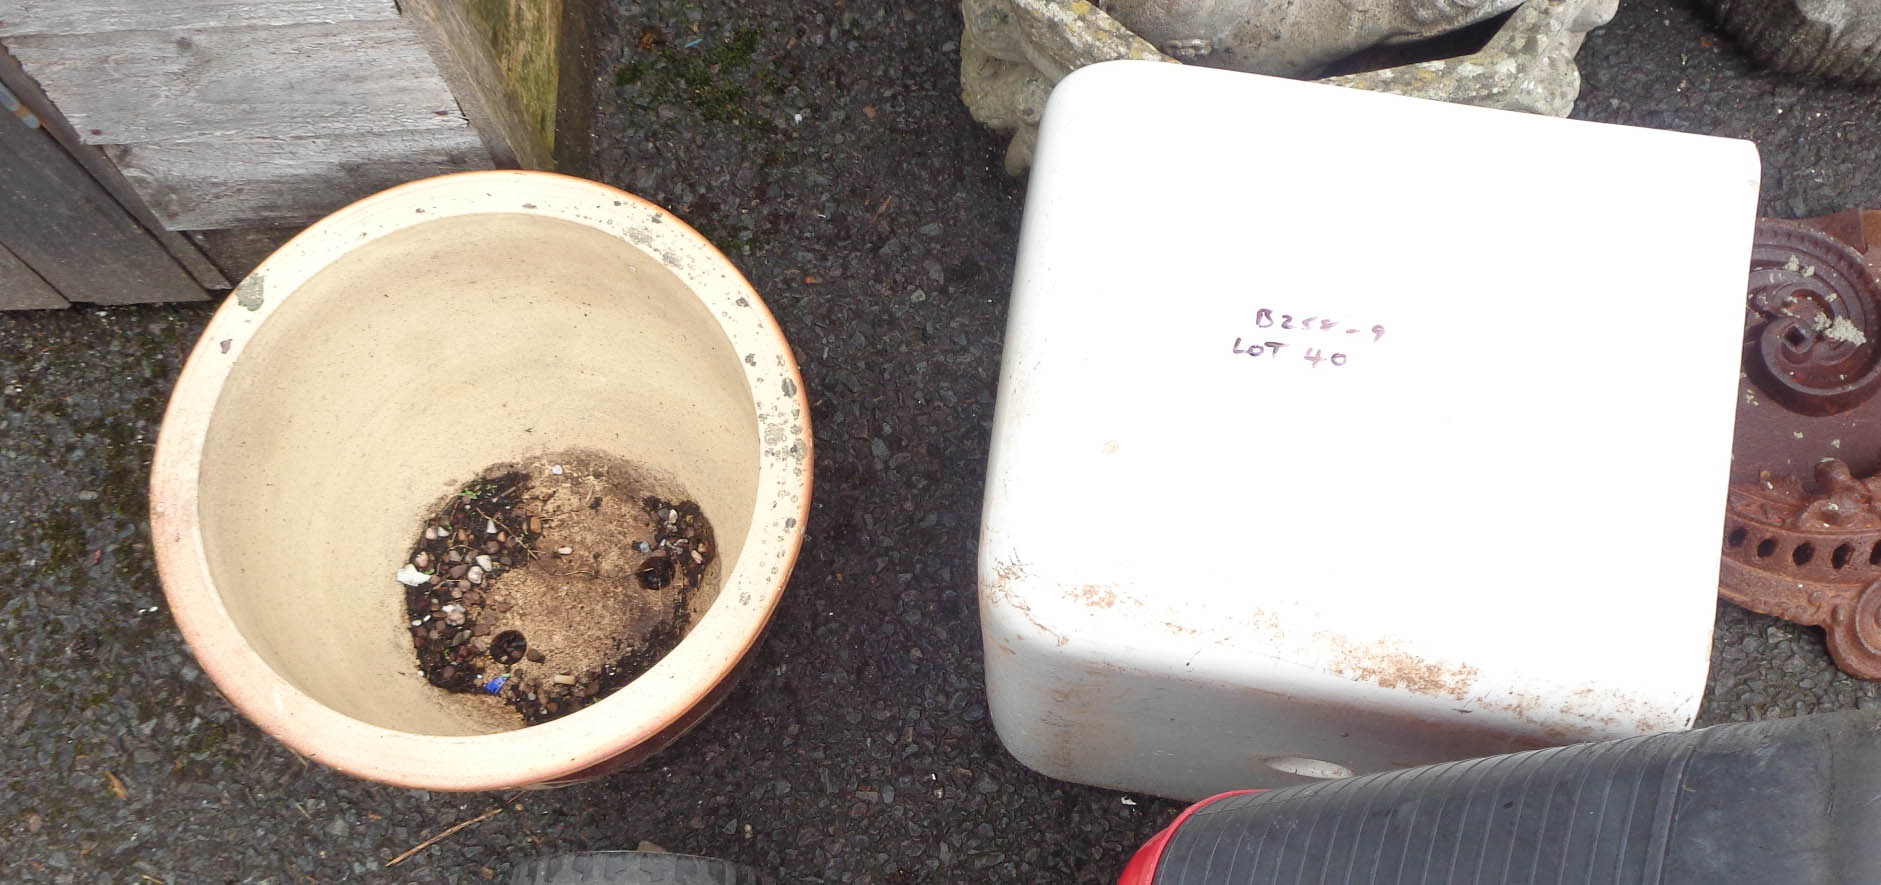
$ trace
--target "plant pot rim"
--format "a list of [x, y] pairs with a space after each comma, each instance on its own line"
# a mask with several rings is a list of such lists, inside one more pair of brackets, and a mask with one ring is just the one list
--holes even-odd
[[[362, 778], [413, 788], [464, 791], [546, 784], [588, 772], [684, 725], [755, 646], [781, 596], [800, 546], [810, 504], [812, 445], [803, 381], [786, 339], [767, 307], [736, 267], [700, 233], [652, 202], [600, 183], [554, 173], [504, 170], [461, 173], [411, 182], [359, 200], [307, 228], [262, 262], [216, 312], [184, 365], [165, 413], [152, 465], [150, 517], [157, 568], [174, 618], [207, 675], [244, 715], [299, 754]], [[332, 260], [387, 235], [442, 219], [493, 212], [534, 215], [578, 224], [631, 242], [689, 285], [747, 365], [743, 376], [758, 417], [759, 472], [756, 509], [738, 561], [727, 568], [718, 597], [677, 647], [643, 676], [581, 711], [544, 724], [492, 734], [465, 736], [424, 735], [384, 728], [342, 714], [293, 686], [252, 648], [223, 603], [206, 556], [197, 494], [205, 440], [222, 391], [245, 347], [279, 306]]]

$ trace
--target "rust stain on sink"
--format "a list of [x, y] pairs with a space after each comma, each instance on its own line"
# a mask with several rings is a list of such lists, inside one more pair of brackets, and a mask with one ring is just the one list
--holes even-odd
[[1071, 594], [1075, 599], [1092, 608], [1103, 609], [1112, 608], [1116, 603], [1118, 598], [1114, 588], [1108, 585], [1087, 584], [1072, 590]]
[[1361, 642], [1336, 633], [1322, 632], [1315, 637], [1331, 649], [1332, 654], [1326, 665], [1329, 671], [1344, 678], [1371, 682], [1385, 688], [1399, 688], [1419, 694], [1449, 697], [1464, 701], [1473, 694], [1480, 670], [1467, 664], [1434, 662], [1404, 651], [1399, 643], [1385, 639]]
[[982, 581], [981, 588], [985, 603], [1002, 605], [1017, 611], [1040, 632], [1052, 637], [1060, 647], [1069, 644], [1069, 637], [1048, 626], [1036, 617], [1022, 592], [1014, 592], [1014, 585], [1024, 580], [1028, 575], [1024, 564], [1016, 560], [1008, 562], [999, 562], [995, 564], [992, 575]]
[[1084, 584], [1065, 590], [1066, 597], [1079, 604], [1095, 610], [1110, 610], [1122, 602], [1141, 608], [1144, 602], [1126, 593], [1120, 593], [1117, 586], [1113, 584]]

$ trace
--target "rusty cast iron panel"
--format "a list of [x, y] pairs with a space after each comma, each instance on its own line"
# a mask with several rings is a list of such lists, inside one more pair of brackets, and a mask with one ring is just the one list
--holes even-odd
[[1825, 629], [1830, 652], [1841, 669], [1863, 679], [1881, 679], [1881, 592], [1874, 588], [1881, 583], [1881, 512], [1876, 505], [1881, 479], [1855, 480], [1844, 461], [1822, 461], [1815, 474], [1816, 492], [1809, 491], [1797, 476], [1768, 476], [1757, 482], [1732, 485], [1729, 498], [1720, 587], [1721, 597], [1752, 610]]
[[1856, 479], [1881, 471], [1881, 380], [1881, 292], [1876, 259], [1881, 257], [1881, 212], [1853, 211], [1801, 221], [1765, 220], [1758, 224], [1749, 273], [1744, 358], [1720, 581], [1721, 597], [1752, 610], [1825, 628], [1830, 650], [1840, 668], [1860, 678], [1881, 679], [1881, 563], [1881, 479]]

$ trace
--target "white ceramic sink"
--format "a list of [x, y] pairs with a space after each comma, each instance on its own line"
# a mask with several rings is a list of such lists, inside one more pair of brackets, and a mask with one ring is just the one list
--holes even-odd
[[1051, 97], [1032, 174], [995, 421], [979, 564], [991, 715], [1007, 747], [1030, 766], [1059, 778], [1180, 798], [1531, 747], [1689, 728], [1705, 686], [1759, 162], [1750, 142], [1546, 118], [1174, 65], [1116, 61], [1072, 73]]

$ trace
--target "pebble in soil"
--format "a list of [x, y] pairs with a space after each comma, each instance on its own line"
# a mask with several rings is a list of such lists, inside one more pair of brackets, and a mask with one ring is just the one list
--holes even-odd
[[405, 587], [409, 625], [420, 667], [429, 682], [447, 691], [498, 700], [516, 710], [527, 725], [544, 722], [585, 707], [643, 674], [678, 643], [692, 622], [701, 591], [717, 579], [715, 540], [705, 514], [674, 483], [657, 481], [624, 459], [579, 449], [487, 469], [433, 509], [398, 576]]

